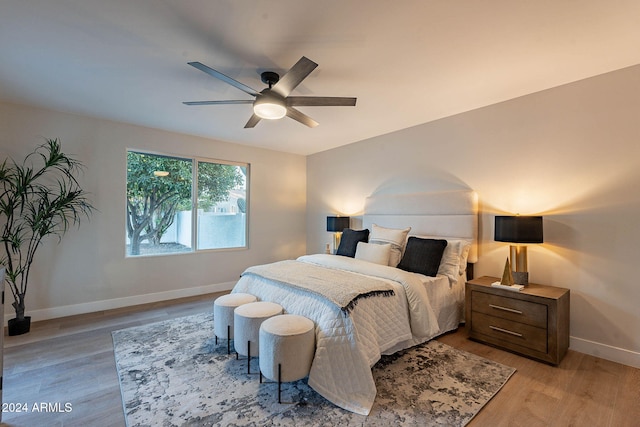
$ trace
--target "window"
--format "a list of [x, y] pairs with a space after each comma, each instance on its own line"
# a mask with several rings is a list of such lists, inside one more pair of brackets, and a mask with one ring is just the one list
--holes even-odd
[[196, 250], [242, 248], [247, 247], [247, 212], [248, 164], [206, 159], [177, 157], [132, 151], [128, 151], [127, 160], [126, 255], [131, 256], [165, 254], [189, 252]]

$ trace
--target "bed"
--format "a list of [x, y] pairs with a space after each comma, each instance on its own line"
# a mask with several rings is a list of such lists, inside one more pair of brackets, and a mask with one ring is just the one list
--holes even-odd
[[[338, 406], [360, 414], [368, 414], [374, 402], [376, 391], [371, 368], [383, 354], [390, 354], [426, 341], [458, 327], [464, 316], [464, 286], [468, 265], [477, 261], [477, 199], [474, 191], [454, 191], [396, 195], [388, 194], [376, 195], [366, 198], [362, 229], [370, 230], [369, 241], [357, 243], [355, 257], [323, 254], [306, 255], [296, 259], [247, 269], [231, 292], [250, 292], [260, 300], [276, 302], [282, 305], [286, 313], [298, 314], [310, 318], [316, 325], [316, 351], [307, 383], [324, 397]], [[431, 246], [444, 240], [443, 251], [431, 276], [406, 270], [416, 249], [426, 243]], [[332, 283], [334, 289], [323, 295], [318, 289], [323, 287], [321, 280]], [[387, 259], [381, 261], [380, 253], [388, 251]], [[348, 289], [351, 282], [356, 290]], [[395, 245], [403, 239], [401, 247]], [[348, 244], [343, 236], [344, 247]], [[399, 268], [394, 265], [399, 260]]]

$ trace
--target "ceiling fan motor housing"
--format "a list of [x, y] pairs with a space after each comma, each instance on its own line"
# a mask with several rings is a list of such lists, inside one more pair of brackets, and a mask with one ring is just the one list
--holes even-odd
[[270, 88], [278, 82], [280, 78], [278, 74], [274, 72], [269, 71], [265, 71], [261, 73], [261, 81], [266, 84], [268, 84]]

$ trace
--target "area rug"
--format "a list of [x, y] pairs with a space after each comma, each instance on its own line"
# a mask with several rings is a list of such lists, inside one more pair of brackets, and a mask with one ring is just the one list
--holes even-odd
[[[258, 375], [246, 375], [246, 362], [227, 355], [226, 341], [215, 345], [212, 312], [194, 315], [113, 332], [114, 350], [121, 389], [126, 422], [129, 427], [148, 426], [339, 426], [464, 426], [497, 393], [516, 370], [434, 341], [429, 342], [381, 359], [373, 368], [377, 391], [374, 406], [368, 416], [358, 415], [333, 405], [308, 386], [305, 379], [282, 384], [282, 400], [290, 403], [278, 404], [276, 383], [259, 383]], [[258, 359], [253, 359], [251, 369], [258, 373]]]

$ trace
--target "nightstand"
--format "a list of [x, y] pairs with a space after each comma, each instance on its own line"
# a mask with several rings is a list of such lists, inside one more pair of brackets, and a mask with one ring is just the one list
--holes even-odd
[[550, 364], [559, 364], [568, 349], [569, 343], [569, 325], [570, 293], [568, 289], [529, 283], [523, 290], [518, 292], [491, 287], [491, 283], [499, 281], [499, 278], [486, 276], [466, 282], [465, 297], [466, 329], [470, 338], [527, 356]]

